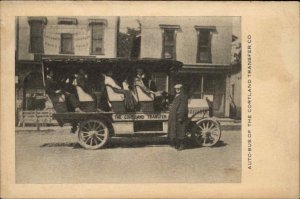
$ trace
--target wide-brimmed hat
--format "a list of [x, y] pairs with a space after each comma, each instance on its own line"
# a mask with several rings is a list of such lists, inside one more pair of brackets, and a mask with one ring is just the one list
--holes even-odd
[[180, 83], [176, 84], [175, 83], [174, 88], [177, 89], [182, 88], [183, 85]]

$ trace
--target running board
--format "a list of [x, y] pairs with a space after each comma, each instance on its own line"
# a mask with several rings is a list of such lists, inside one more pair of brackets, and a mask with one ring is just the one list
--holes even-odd
[[135, 131], [134, 134], [167, 134], [167, 132], [163, 131]]
[[162, 137], [167, 137], [167, 133], [162, 131], [136, 131], [138, 132], [129, 133], [115, 134], [114, 137], [132, 137], [147, 136], [151, 136], [149, 137], [153, 136]]

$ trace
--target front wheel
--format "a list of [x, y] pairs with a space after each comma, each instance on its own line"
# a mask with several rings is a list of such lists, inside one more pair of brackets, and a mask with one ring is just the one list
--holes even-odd
[[79, 127], [78, 137], [80, 145], [86, 149], [98, 149], [102, 147], [108, 142], [109, 136], [109, 131], [107, 125], [103, 122], [99, 120], [87, 120], [81, 123], [80, 124], [80, 129]]
[[208, 118], [204, 119], [203, 119], [196, 122], [196, 127], [194, 132], [195, 140], [197, 144], [206, 147], [212, 146], [214, 145], [220, 140], [221, 134], [220, 124], [216, 121]]

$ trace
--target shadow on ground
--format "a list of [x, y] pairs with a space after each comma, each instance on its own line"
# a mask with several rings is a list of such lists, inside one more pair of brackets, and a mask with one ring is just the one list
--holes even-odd
[[[141, 148], [146, 147], [169, 146], [167, 137], [142, 137], [144, 138], [136, 137], [127, 137], [125, 138], [112, 138], [110, 142], [106, 145], [106, 148]], [[75, 142], [54, 142], [50, 143], [45, 143], [40, 146], [41, 147], [71, 147], [76, 149], [78, 148], [82, 148], [80, 144]], [[186, 149], [191, 149], [198, 148], [200, 147], [196, 144], [192, 142], [186, 142]], [[212, 145], [213, 148], [220, 147], [224, 147], [228, 144], [221, 140], [220, 139], [213, 147]]]
[[71, 147], [76, 148], [80, 148], [82, 147], [78, 144], [80, 143], [68, 142], [53, 142], [51, 143], [46, 143], [41, 145], [40, 147]]
[[228, 144], [221, 140], [220, 140], [213, 146], [212, 147], [214, 148], [219, 147], [223, 147], [227, 145], [228, 145]]

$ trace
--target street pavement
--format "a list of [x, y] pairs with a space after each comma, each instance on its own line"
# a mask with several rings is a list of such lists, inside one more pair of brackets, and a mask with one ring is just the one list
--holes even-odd
[[109, 146], [104, 149], [94, 150], [84, 150], [77, 142], [77, 135], [70, 134], [68, 128], [59, 128], [55, 130], [32, 131], [34, 130], [16, 130], [16, 183], [25, 183], [38, 184], [42, 183], [53, 184], [67, 183], [71, 184], [82, 183], [239, 183], [241, 180], [241, 130], [222, 131], [221, 141], [214, 147], [190, 148], [182, 151], [178, 151], [168, 146], [167, 141], [165, 137], [147, 137], [113, 138]]

